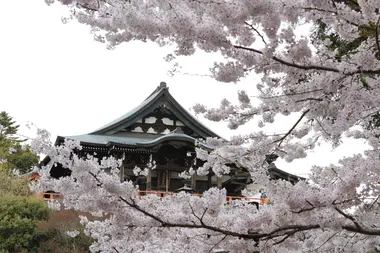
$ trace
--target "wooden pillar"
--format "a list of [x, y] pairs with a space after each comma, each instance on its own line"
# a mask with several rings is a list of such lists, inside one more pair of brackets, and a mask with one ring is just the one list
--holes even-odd
[[218, 177], [220, 176], [217, 176], [217, 187], [220, 189], [222, 189], [222, 176]]
[[124, 180], [124, 160], [120, 168], [120, 174], [119, 172], [120, 176], [120, 181], [123, 182]]
[[196, 173], [194, 173], [191, 177], [191, 188], [196, 191]]
[[147, 182], [146, 180], [146, 190], [150, 191], [151, 189], [152, 169], [150, 168], [148, 168], [148, 174], [146, 178]]
[[166, 170], [165, 176], [166, 176], [165, 184], [166, 188], [165, 187], [167, 193], [169, 190], [169, 183], [170, 173], [169, 175], [170, 171]]
[[207, 189], [210, 189], [212, 184], [212, 177], [210, 173], [207, 175]]

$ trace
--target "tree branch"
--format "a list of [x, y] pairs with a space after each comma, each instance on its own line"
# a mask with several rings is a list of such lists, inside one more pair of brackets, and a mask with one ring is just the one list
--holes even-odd
[[[363, 70], [359, 68], [357, 70], [350, 72], [345, 73], [340, 70], [336, 68], [316, 65], [301, 65], [293, 62], [289, 62], [275, 56], [273, 56], [270, 58], [276, 62], [277, 62], [287, 66], [307, 71], [308, 70], [317, 70], [331, 72], [344, 74], [345, 76], [349, 76], [362, 73], [363, 74], [380, 74], [380, 67], [379, 69], [369, 70]], [[250, 51], [261, 55], [265, 55], [262, 51], [252, 48], [242, 46], [238, 45], [232, 45], [234, 48], [239, 49]]]
[[[267, 240], [284, 236], [278, 243], [285, 240], [296, 233], [316, 229], [321, 229], [320, 225], [316, 224], [306, 225], [290, 225], [277, 228], [268, 233], [239, 233], [208, 225], [203, 223], [198, 225], [196, 224], [182, 224], [167, 222], [155, 215], [147, 211], [142, 208], [136, 203], [134, 199], [130, 198], [130, 201], [120, 196], [119, 195], [119, 199], [124, 203], [138, 211], [146, 216], [151, 218], [161, 224], [162, 227], [170, 228], [171, 227], [194, 229], [206, 229], [224, 235], [225, 237], [230, 236], [239, 238], [244, 239], [253, 240], [256, 242], [263, 240]], [[341, 214], [348, 219], [352, 220], [356, 226], [351, 225], [347, 225], [340, 227], [343, 229], [350, 232], [359, 233], [365, 235], [375, 235], [380, 236], [380, 229], [376, 229], [364, 228], [359, 225], [353, 217], [345, 213], [336, 207], [335, 209]], [[98, 183], [98, 187], [102, 187], [102, 183], [94, 174], [90, 172], [93, 177]], [[198, 217], [198, 219], [202, 220], [204, 215], [207, 211], [203, 211], [202, 217]]]
[[252, 26], [254, 25], [247, 23], [249, 22], [243, 22], [248, 26], [254, 31], [255, 31], [258, 36], [260, 36], [260, 37], [264, 44], [268, 44], [267, 43], [264, 38], [262, 34], [254, 27]]
[[296, 103], [310, 101], [323, 101], [323, 99], [321, 98], [317, 98], [309, 97], [311, 98], [307, 98], [295, 101]]
[[217, 232], [221, 234], [228, 235], [245, 239], [251, 239], [256, 241], [260, 239], [260, 237], [262, 237], [265, 235], [256, 235], [244, 234], [230, 231], [215, 227], [204, 224], [199, 225], [193, 224], [181, 224], [166, 222], [160, 218], [152, 214], [141, 208], [136, 204], [135, 203], [133, 199], [131, 199], [132, 203], [131, 203], [124, 198], [120, 196], [119, 199], [129, 206], [135, 208], [136, 210], [153, 219], [160, 223], [163, 227], [177, 227], [181, 228], [202, 229], [207, 229], [211, 231]]
[[331, 136], [331, 134], [327, 132], [323, 126], [317, 118], [314, 119], [316, 120], [318, 124], [326, 135], [329, 136]]
[[[307, 11], [315, 11], [331, 13], [331, 14], [338, 15], [338, 12], [337, 11], [329, 10], [313, 7], [304, 7], [303, 9]], [[338, 17], [341, 19], [347, 22], [347, 23], [356, 27], [359, 27], [359, 24], [353, 22], [348, 20], [341, 17]]]
[[293, 230], [288, 232], [287, 232], [285, 236], [281, 239], [278, 241], [274, 241], [276, 242], [272, 245], [276, 245], [279, 244], [283, 242], [291, 236], [300, 231], [296, 230]]
[[379, 54], [380, 52], [380, 46], [379, 39], [378, 28], [380, 20], [380, 16], [377, 21], [375, 31], [375, 36], [376, 44]]
[[[275, 61], [290, 67], [292, 67], [305, 70], [320, 70], [339, 73], [341, 72], [338, 69], [330, 67], [319, 66], [315, 65], [302, 65], [295, 63], [286, 61], [275, 56], [272, 56], [271, 59]], [[259, 50], [242, 46], [237, 45], [233, 45], [233, 47], [237, 49], [241, 49], [253, 52], [259, 54], [263, 55], [263, 52]]]
[[217, 242], [209, 251], [209, 253], [211, 253], [215, 247], [221, 243], [227, 236], [226, 234], [222, 239]]
[[373, 229], [360, 227], [358, 228], [355, 226], [350, 225], [352, 226], [346, 225], [348, 226], [342, 226], [343, 229], [350, 232], [353, 232], [365, 235], [371, 235], [380, 236], [380, 230], [378, 229]]
[[292, 127], [284, 136], [279, 139], [274, 141], [274, 143], [279, 142], [278, 145], [279, 146], [281, 145], [283, 141], [287, 138], [296, 127], [306, 115], [310, 110], [311, 109], [306, 109], [308, 110], [305, 110], [297, 121]]
[[335, 236], [339, 233], [340, 233], [343, 231], [341, 230], [333, 234], [320, 245], [316, 248], [313, 250], [312, 251], [312, 252], [316, 252], [317, 251], [322, 247]]
[[355, 224], [356, 228], [361, 229], [361, 227], [353, 216], [347, 214], [341, 210], [337, 207], [335, 207], [335, 210], [339, 213], [346, 218], [350, 220]]
[[370, 210], [378, 200], [380, 196], [380, 195], [378, 195], [375, 200], [374, 202], [373, 200], [373, 202], [369, 208]]
[[305, 94], [312, 93], [320, 91], [323, 91], [323, 89], [316, 89], [314, 90], [310, 90], [301, 92], [293, 93], [286, 93], [278, 95], [265, 97], [261, 96], [256, 96], [257, 98], [264, 99], [270, 99], [282, 97], [295, 96], [297, 96]]

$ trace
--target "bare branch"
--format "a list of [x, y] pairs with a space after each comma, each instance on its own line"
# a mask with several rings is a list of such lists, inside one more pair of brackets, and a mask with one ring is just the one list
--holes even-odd
[[98, 183], [98, 185], [96, 186], [102, 187], [102, 182], [98, 179], [96, 175], [90, 171], [89, 173]]
[[279, 139], [274, 141], [274, 143], [279, 142], [278, 145], [279, 146], [281, 145], [283, 141], [287, 138], [296, 127], [306, 115], [310, 110], [311, 109], [306, 109], [308, 110], [305, 110], [297, 121], [292, 127], [284, 136]]
[[[287, 226], [281, 227], [272, 231], [266, 235], [261, 239], [265, 240], [272, 239], [280, 237], [287, 235], [292, 235], [298, 232], [316, 229], [318, 229], [321, 227], [318, 225], [291, 225]], [[290, 236], [286, 237], [287, 238]]]
[[315, 118], [315, 120], [316, 120], [318, 124], [325, 133], [326, 134], [329, 136], [331, 136], [331, 134], [327, 132], [323, 126], [318, 119]]
[[346, 225], [348, 226], [342, 226], [343, 229], [348, 231], [350, 232], [354, 232], [365, 235], [373, 235], [380, 236], [380, 230], [378, 229], [374, 229], [359, 227], [359, 228], [355, 226], [350, 226]]
[[298, 232], [297, 230], [295, 230], [287, 232], [285, 236], [280, 240], [279, 241], [275, 241], [274, 245], [275, 245], [279, 244], [283, 242], [291, 236]]
[[260, 37], [264, 44], [268, 44], [267, 43], [264, 38], [262, 34], [254, 27], [252, 26], [254, 25], [247, 23], [249, 22], [243, 22], [248, 26], [254, 31], [255, 31], [258, 36], [260, 36]]
[[379, 17], [376, 24], [375, 31], [375, 36], [376, 44], [379, 54], [380, 52], [380, 46], [379, 39], [378, 28], [380, 20], [380, 17]]
[[98, 7], [97, 8], [93, 7], [92, 8], [89, 4], [85, 3], [81, 4], [83, 3], [77, 3], [77, 7], [80, 7], [89, 11], [91, 11], [95, 12], [99, 11], [100, 5], [100, 4], [101, 3], [97, 2], [98, 3]]
[[222, 239], [217, 242], [209, 251], [209, 253], [211, 253], [215, 247], [221, 243], [227, 236], [226, 234]]
[[343, 216], [348, 219], [352, 221], [359, 230], [361, 229], [361, 227], [358, 223], [354, 217], [348, 214], [347, 214], [341, 210], [337, 207], [335, 207], [335, 210]]
[[315, 11], [326, 12], [334, 14], [337, 14], [337, 12], [332, 10], [328, 10], [314, 7], [304, 7], [303, 9], [307, 11]]
[[370, 210], [378, 200], [380, 196], [379, 194], [377, 197], [373, 202], [369, 208]]
[[323, 99], [321, 98], [317, 98], [309, 97], [311, 98], [307, 98], [295, 101], [296, 103], [308, 101], [323, 101]]
[[315, 207], [311, 207], [309, 208], [301, 208], [300, 210], [296, 211], [290, 211], [293, 213], [299, 214], [305, 212], [311, 211], [315, 209]]
[[322, 247], [329, 241], [333, 238], [338, 234], [342, 232], [342, 230], [340, 230], [333, 234], [320, 245], [316, 248], [313, 250], [312, 249], [312, 253], [313, 251], [317, 251]]

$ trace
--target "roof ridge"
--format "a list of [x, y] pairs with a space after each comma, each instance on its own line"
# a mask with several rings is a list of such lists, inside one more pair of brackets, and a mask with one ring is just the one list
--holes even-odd
[[168, 89], [166, 82], [160, 82], [159, 86], [157, 86], [157, 87], [145, 100], [149, 99], [150, 97], [156, 93], [157, 93], [163, 89], [167, 89], [168, 91], [169, 87]]
[[118, 131], [127, 124], [128, 126], [130, 125], [144, 115], [155, 106], [164, 103], [166, 100], [168, 104], [172, 113], [176, 115], [183, 123], [189, 127], [194, 131], [200, 136], [204, 138], [211, 137], [220, 137], [201, 122], [194, 116], [189, 112], [179, 103], [175, 99], [169, 92], [168, 88], [165, 82], [161, 82], [160, 84], [149, 97], [148, 97], [138, 106], [116, 119], [112, 121], [100, 128], [88, 134], [99, 134], [101, 133], [112, 134]]

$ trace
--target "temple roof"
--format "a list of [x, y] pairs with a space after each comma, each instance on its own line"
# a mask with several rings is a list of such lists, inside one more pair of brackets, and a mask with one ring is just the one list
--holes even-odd
[[285, 179], [285, 180], [290, 182], [293, 184], [298, 183], [296, 182], [301, 181], [306, 180], [306, 178], [289, 173], [278, 168], [276, 166], [274, 163], [271, 163], [268, 168], [268, 172], [272, 179]]
[[185, 109], [172, 97], [166, 84], [162, 82], [141, 104], [125, 114], [100, 128], [88, 134], [72, 136], [58, 136], [56, 144], [63, 141], [66, 138], [80, 141], [82, 145], [106, 146], [115, 145], [129, 147], [148, 147], [153, 146], [167, 140], [177, 140], [187, 142], [195, 143], [196, 139], [205, 139], [208, 137], [220, 137], [200, 122]]
[[[195, 144], [197, 140], [194, 138], [185, 134], [173, 133], [169, 133], [169, 134], [157, 136], [158, 135], [143, 135], [137, 134], [129, 136], [117, 136], [88, 134], [72, 136], [58, 136], [57, 141], [68, 139], [80, 141], [82, 145], [107, 146], [111, 146], [116, 145], [120, 147], [127, 147], [131, 148], [136, 147], [152, 147], [163, 142], [168, 140], [173, 141], [179, 141], [188, 142], [192, 144]], [[214, 148], [202, 143], [202, 146], [209, 149]]]

